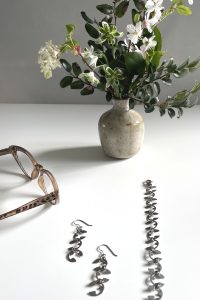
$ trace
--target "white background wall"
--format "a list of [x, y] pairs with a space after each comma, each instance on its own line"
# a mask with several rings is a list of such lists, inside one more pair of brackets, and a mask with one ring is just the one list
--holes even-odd
[[[86, 41], [88, 36], [84, 28], [84, 22], [80, 15], [80, 10], [85, 10], [90, 16], [94, 16], [96, 13], [95, 5], [109, 1], [93, 0], [75, 0], [71, 1], [67, 0], [59, 0], [55, 1], [51, 0], [1, 0], [0, 13], [0, 102], [48, 103], [106, 103], [103, 93], [98, 93], [94, 96], [81, 97], [78, 91], [64, 90], [59, 87], [59, 81], [65, 74], [63, 70], [56, 71], [53, 79], [46, 81], [40, 73], [37, 63], [37, 54], [38, 50], [45, 41], [52, 39], [56, 44], [62, 42], [65, 36], [65, 23], [74, 23], [77, 25], [76, 38], [80, 40], [83, 47], [86, 46]], [[192, 59], [200, 55], [199, 20], [200, 4], [197, 0], [193, 7], [193, 17], [183, 17], [176, 15], [172, 16], [161, 26], [164, 37], [164, 48], [167, 52], [168, 57], [173, 56], [179, 64], [190, 55]], [[178, 89], [189, 88], [195, 80], [200, 80], [200, 71], [190, 76], [180, 80], [176, 80], [175, 86], [164, 88], [163, 97], [175, 93]], [[119, 30], [123, 31], [126, 24], [131, 22], [130, 14], [127, 14], [125, 18], [120, 22]], [[164, 5], [167, 6], [171, 0], [164, 0]]]

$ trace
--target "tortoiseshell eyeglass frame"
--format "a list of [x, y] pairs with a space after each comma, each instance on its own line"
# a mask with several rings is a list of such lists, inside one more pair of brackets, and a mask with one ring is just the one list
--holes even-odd
[[[57, 204], [59, 201], [59, 191], [57, 183], [52, 173], [49, 171], [43, 168], [43, 166], [38, 163], [37, 162], [30, 152], [19, 146], [13, 145], [9, 147], [1, 150], [0, 151], [0, 156], [11, 154], [14, 158], [27, 179], [32, 180], [38, 178], [38, 182], [39, 186], [45, 194], [45, 195], [35, 199], [17, 208], [7, 212], [0, 215], [0, 220], [7, 218], [28, 210], [39, 206], [47, 203], [51, 203], [53, 205]], [[33, 166], [33, 168], [31, 176], [27, 173], [20, 161], [18, 156], [18, 152], [21, 152], [25, 154], [30, 160]], [[48, 193], [46, 188], [44, 179], [44, 175], [48, 176], [52, 184], [54, 192]]]

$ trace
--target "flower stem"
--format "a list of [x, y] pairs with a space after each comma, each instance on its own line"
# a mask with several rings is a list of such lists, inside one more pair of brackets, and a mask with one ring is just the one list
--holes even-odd
[[113, 5], [114, 10], [113, 8], [114, 13], [113, 11], [114, 17], [114, 24], [116, 27], [117, 20], [116, 13], [115, 15], [116, 5], [116, 0], [114, 0], [113, 3], [114, 7]]
[[164, 13], [163, 11], [162, 16], [157, 24], [156, 24], [152, 27], [155, 27], [160, 23], [165, 20], [168, 16], [174, 13], [177, 5], [176, 4], [174, 5], [175, 4], [171, 5], [168, 9], [164, 10]]
[[131, 45], [131, 41], [129, 39], [128, 52], [130, 52]]
[[143, 87], [156, 81], [161, 80], [172, 73], [169, 72], [167, 72], [161, 76], [156, 78], [150, 82], [146, 82], [144, 81], [148, 78], [145, 79], [143, 78], [142, 82], [140, 82], [136, 85], [134, 89], [136, 89], [140, 87], [141, 85]]

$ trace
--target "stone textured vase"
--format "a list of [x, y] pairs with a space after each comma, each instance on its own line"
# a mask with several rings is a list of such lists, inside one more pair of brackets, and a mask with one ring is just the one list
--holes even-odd
[[136, 154], [140, 149], [143, 142], [144, 136], [144, 123], [143, 119], [141, 115], [135, 111], [129, 109], [129, 100], [113, 100], [113, 108], [103, 114], [100, 118], [98, 126], [101, 144], [105, 154], [111, 157], [121, 159], [129, 158]]

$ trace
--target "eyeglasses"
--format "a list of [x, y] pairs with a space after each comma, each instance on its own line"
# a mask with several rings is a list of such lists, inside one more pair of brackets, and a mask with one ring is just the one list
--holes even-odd
[[[59, 198], [59, 191], [57, 183], [52, 173], [49, 171], [43, 168], [43, 166], [37, 163], [37, 162], [30, 152], [23, 148], [19, 146], [14, 145], [4, 149], [0, 150], [0, 156], [11, 154], [14, 158], [24, 174], [28, 180], [32, 180], [38, 178], [38, 182], [39, 186], [45, 194], [44, 196], [40, 197], [29, 202], [15, 209], [0, 215], [0, 220], [7, 218], [28, 210], [39, 206], [48, 203], [54, 205], [58, 202]], [[48, 189], [50, 186], [50, 190]]]

